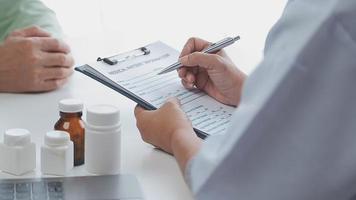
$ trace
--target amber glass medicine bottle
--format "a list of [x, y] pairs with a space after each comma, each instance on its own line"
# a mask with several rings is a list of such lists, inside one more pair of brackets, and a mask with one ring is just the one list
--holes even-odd
[[85, 133], [84, 124], [81, 118], [82, 116], [83, 105], [82, 101], [75, 99], [64, 99], [59, 102], [60, 118], [55, 125], [55, 130], [59, 130], [68, 132], [70, 134], [70, 138], [74, 145], [74, 166], [78, 166], [84, 164], [84, 159]]

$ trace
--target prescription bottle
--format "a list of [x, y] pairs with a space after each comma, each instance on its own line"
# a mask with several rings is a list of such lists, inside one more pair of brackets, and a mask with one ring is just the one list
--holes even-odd
[[60, 119], [56, 122], [54, 129], [56, 130], [65, 131], [70, 134], [70, 138], [74, 145], [74, 166], [78, 166], [84, 164], [85, 146], [84, 141], [85, 143], [85, 133], [84, 124], [81, 118], [82, 116], [83, 104], [81, 100], [75, 99], [64, 99], [59, 102]]
[[31, 136], [29, 131], [25, 129], [10, 129], [5, 132], [4, 137], [4, 142], [0, 144], [0, 169], [1, 171], [15, 175], [22, 175], [28, 172], [33, 171], [36, 167], [36, 147], [35, 143], [31, 142]]
[[119, 109], [114, 106], [108, 105], [95, 105], [87, 108], [87, 112], [85, 125], [86, 127], [86, 139], [85, 143], [86, 149], [86, 168], [89, 173], [98, 174], [98, 175], [115, 174], [119, 173], [120, 165], [121, 134]]
[[73, 142], [69, 140], [71, 139], [68, 133], [64, 131], [51, 131], [46, 133], [44, 137], [44, 142], [41, 148], [41, 170], [43, 174], [56, 175], [63, 176], [67, 174], [73, 167]]

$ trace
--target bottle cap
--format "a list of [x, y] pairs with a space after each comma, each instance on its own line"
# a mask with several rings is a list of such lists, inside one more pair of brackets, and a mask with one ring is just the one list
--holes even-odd
[[68, 132], [64, 131], [49, 131], [51, 132], [47, 132], [44, 139], [45, 144], [51, 146], [60, 146], [68, 144], [70, 140], [70, 136]]
[[24, 146], [30, 143], [31, 141], [31, 136], [29, 131], [25, 129], [10, 129], [6, 131], [5, 130], [4, 139], [4, 144], [5, 144], [9, 146]]
[[82, 112], [83, 108], [83, 102], [81, 100], [75, 99], [64, 99], [59, 102], [59, 109], [61, 112], [68, 113], [73, 113]]
[[113, 126], [118, 124], [120, 119], [120, 113], [118, 108], [114, 106], [110, 105], [94, 105], [96, 106], [92, 106], [87, 109], [87, 123], [94, 126]]

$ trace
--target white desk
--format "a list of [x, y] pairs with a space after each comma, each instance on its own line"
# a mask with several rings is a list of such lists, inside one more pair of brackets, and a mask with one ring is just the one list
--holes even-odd
[[[247, 1], [237, 0], [228, 0], [212, 1], [200, 0], [196, 1], [182, 0], [173, 2], [161, 0], [149, 1], [94, 1], [80, 0], [76, 1], [68, 0], [59, 1], [51, 0], [45, 2], [56, 11], [72, 46], [74, 56], [78, 65], [90, 61], [95, 60], [97, 56], [104, 56], [109, 54], [132, 49], [160, 39], [178, 49], [182, 47], [188, 37], [194, 35], [213, 40], [217, 40], [230, 35], [241, 34], [242, 40], [237, 45], [230, 47], [227, 51], [242, 70], [249, 74], [261, 58], [263, 45], [267, 32], [281, 13], [285, 0], [276, 0], [269, 3], [256, 0]], [[149, 145], [142, 142], [135, 124], [133, 112], [135, 104], [126, 98], [79, 73], [75, 73], [68, 84], [63, 88], [53, 92], [38, 94], [0, 94], [0, 133], [1, 141], [5, 129], [19, 127], [29, 129], [33, 134], [33, 139], [37, 144], [38, 151], [45, 132], [52, 129], [58, 118], [57, 104], [60, 99], [71, 97], [79, 98], [83, 100], [86, 106], [100, 103], [113, 104], [120, 108], [122, 125], [122, 173], [131, 173], [137, 176], [148, 200], [169, 199], [192, 199], [190, 192], [183, 179], [174, 158], [153, 148]], [[71, 176], [86, 175], [84, 167], [77, 167], [72, 171]], [[201, 16], [214, 9], [218, 10], [215, 16], [203, 21]], [[41, 176], [38, 166], [35, 172], [28, 174], [22, 177], [30, 177]], [[23, 178], [13, 176], [0, 172], [0, 178]], [[225, 10], [221, 9], [223, 5], [228, 5]], [[198, 7], [200, 3], [205, 6]], [[85, 2], [85, 6], [81, 5]]]

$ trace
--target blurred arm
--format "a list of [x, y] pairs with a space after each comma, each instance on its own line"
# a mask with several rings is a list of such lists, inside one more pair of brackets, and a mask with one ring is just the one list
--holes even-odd
[[61, 37], [62, 32], [58, 21], [54, 12], [43, 4], [40, 0], [1, 0], [0, 13], [0, 41], [4, 40], [8, 34], [15, 30], [35, 25], [38, 26], [52, 34], [52, 36], [57, 37]]

